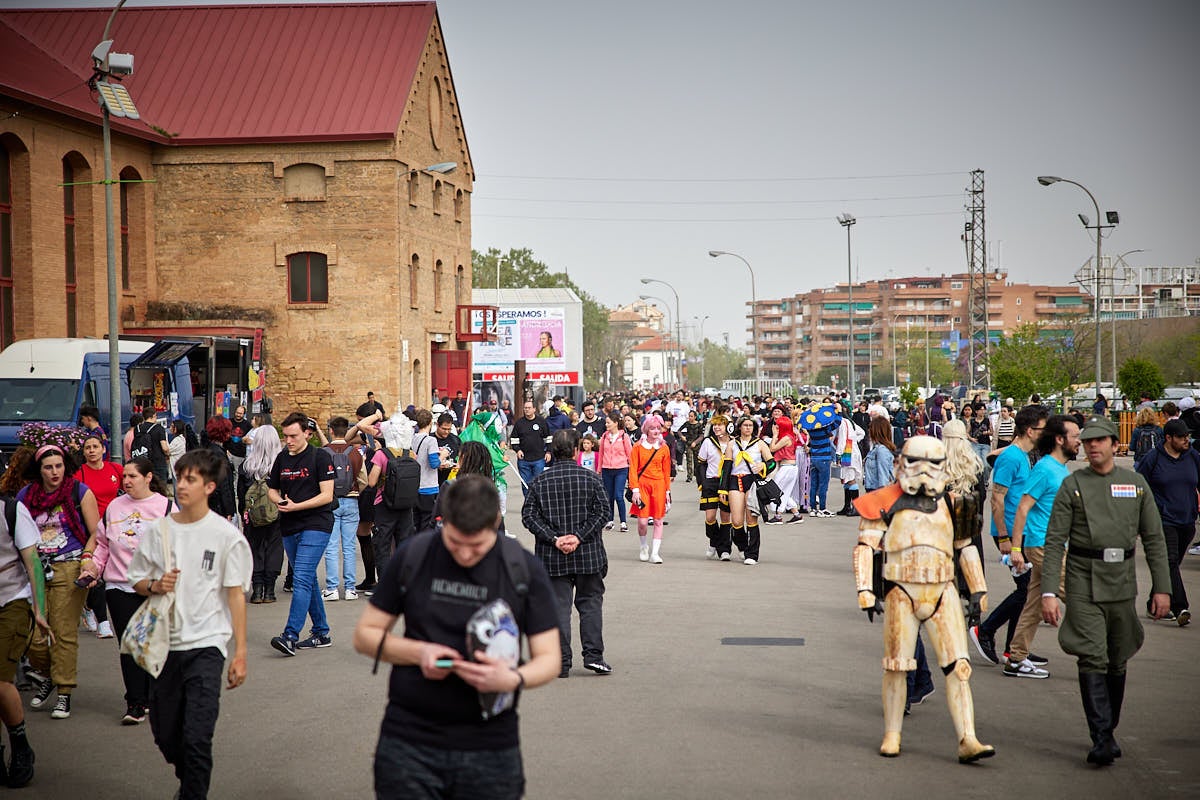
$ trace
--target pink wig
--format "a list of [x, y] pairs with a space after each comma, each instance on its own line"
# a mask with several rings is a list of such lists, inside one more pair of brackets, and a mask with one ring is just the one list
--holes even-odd
[[649, 433], [651, 429], [657, 429], [661, 432], [663, 425], [661, 418], [654, 414], [650, 414], [646, 418], [641, 427], [643, 433]]

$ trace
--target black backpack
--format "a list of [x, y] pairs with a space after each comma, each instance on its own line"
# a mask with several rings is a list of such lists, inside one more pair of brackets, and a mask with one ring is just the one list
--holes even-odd
[[335, 471], [334, 486], [334, 494], [336, 498], [346, 497], [355, 488], [355, 477], [350, 458], [350, 448], [345, 449], [341, 453], [329, 446], [323, 448], [331, 457]]
[[381, 503], [390, 510], [407, 510], [417, 507], [420, 484], [420, 467], [410, 450], [403, 450], [398, 453], [389, 448], [389, 455], [385, 472]]
[[152, 442], [149, 434], [153, 427], [153, 423], [143, 422], [138, 425], [135, 429], [133, 438], [131, 444], [131, 458], [151, 458], [151, 448]]
[[1162, 439], [1162, 430], [1155, 426], [1146, 426], [1141, 429], [1140, 436], [1134, 454], [1134, 459], [1135, 463], [1141, 461], [1147, 454], [1155, 449]]

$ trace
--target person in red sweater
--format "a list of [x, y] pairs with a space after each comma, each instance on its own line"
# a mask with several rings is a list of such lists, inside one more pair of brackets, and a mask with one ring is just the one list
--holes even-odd
[[[100, 519], [103, 520], [108, 506], [118, 495], [122, 487], [123, 467], [106, 460], [105, 442], [98, 433], [89, 433], [84, 441], [83, 448], [84, 463], [74, 475], [75, 480], [86, 485], [95, 494]], [[89, 589], [84, 614], [84, 621], [89, 630], [94, 631], [99, 638], [111, 638], [114, 634], [107, 612], [104, 582], [96, 581]]]

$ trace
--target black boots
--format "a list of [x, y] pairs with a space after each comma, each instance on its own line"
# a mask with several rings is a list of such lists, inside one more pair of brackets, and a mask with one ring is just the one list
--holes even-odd
[[1106, 676], [1106, 683], [1108, 688], [1112, 719], [1112, 725], [1110, 733], [1111, 743], [1111, 752], [1114, 758], [1122, 757], [1122, 751], [1115, 739], [1115, 730], [1119, 724], [1125, 689], [1126, 674], [1109, 672]]
[[1079, 672], [1080, 693], [1093, 746], [1087, 756], [1087, 762], [1102, 766], [1107, 766], [1112, 764], [1119, 751], [1112, 736], [1115, 725], [1108, 680], [1109, 676], [1104, 673]]
[[257, 583], [253, 584], [250, 600], [250, 604], [259, 604], [263, 603], [264, 593], [265, 595], [265, 589], [264, 585]]
[[277, 580], [273, 578], [262, 586], [263, 592], [261, 602], [265, 604], [273, 603], [277, 602], [275, 590], [275, 582]]
[[846, 488], [844, 492], [845, 499], [843, 509], [836, 513], [841, 516], [854, 517], [860, 516], [852, 504], [853, 500], [857, 499], [859, 495], [859, 490]]

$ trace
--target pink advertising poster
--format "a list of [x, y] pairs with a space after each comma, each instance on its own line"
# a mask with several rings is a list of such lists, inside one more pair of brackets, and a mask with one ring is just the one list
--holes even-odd
[[523, 320], [520, 329], [520, 357], [528, 362], [563, 362], [564, 319], [552, 319], [544, 318], [536, 320]]

